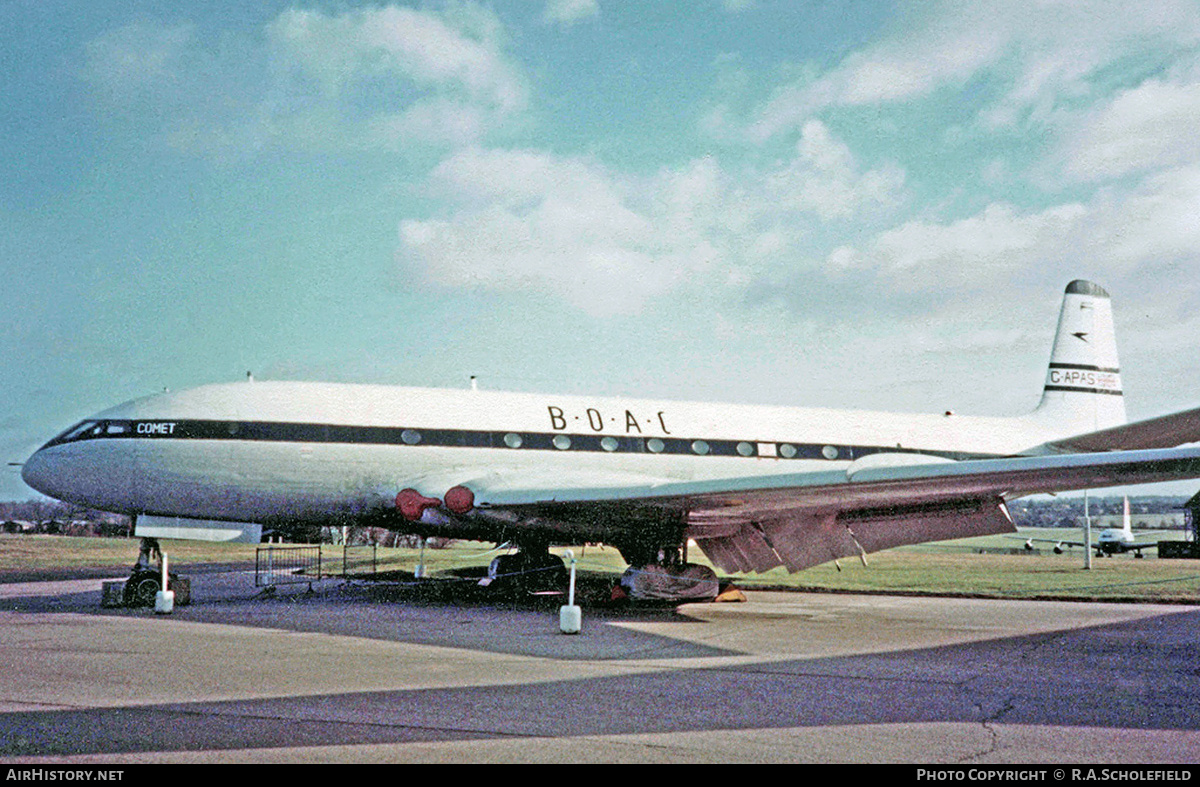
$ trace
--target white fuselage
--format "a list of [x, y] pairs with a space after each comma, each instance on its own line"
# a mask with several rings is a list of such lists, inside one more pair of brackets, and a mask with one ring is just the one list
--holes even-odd
[[887, 413], [654, 400], [296, 382], [246, 382], [214, 385], [139, 399], [99, 413], [49, 443], [28, 460], [22, 473], [29, 484], [45, 494], [103, 510], [253, 522], [282, 517], [320, 518], [361, 513], [390, 504], [399, 489], [410, 487], [437, 497], [464, 478], [488, 471], [535, 472], [550, 480], [556, 476], [616, 478], [626, 475], [676, 482], [814, 471], [844, 473], [856, 465], [907, 454], [928, 461], [1015, 455], [1058, 436], [1043, 419]]

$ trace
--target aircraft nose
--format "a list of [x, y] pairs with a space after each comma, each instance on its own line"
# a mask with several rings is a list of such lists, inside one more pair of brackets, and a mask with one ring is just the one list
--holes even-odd
[[54, 463], [48, 455], [45, 449], [39, 449], [24, 462], [21, 472], [21, 476], [25, 484], [37, 491], [52, 497], [55, 496], [52, 490], [56, 488], [55, 479], [58, 474], [54, 468]]
[[[134, 457], [132, 440], [102, 439], [95, 422], [85, 422], [70, 432], [52, 440], [27, 459], [21, 470], [22, 479], [31, 488], [52, 498], [106, 511], [126, 511], [136, 506], [133, 469]], [[86, 440], [78, 436], [85, 429], [89, 430]]]

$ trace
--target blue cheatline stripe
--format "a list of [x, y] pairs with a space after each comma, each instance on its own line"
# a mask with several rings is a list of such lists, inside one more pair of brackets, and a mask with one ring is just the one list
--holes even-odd
[[1046, 385], [1044, 391], [1057, 391], [1074, 392], [1098, 394], [1108, 395], [1123, 396], [1123, 392], [1119, 390], [1079, 387], [1066, 386]]
[[[356, 426], [312, 423], [181, 419], [177, 420], [98, 420], [81, 422], [46, 444], [45, 448], [61, 444], [104, 439], [134, 440], [207, 440], [289, 443], [319, 443], [509, 449], [514, 450], [573, 451], [756, 458], [850, 460], [877, 453], [921, 454], [957, 460], [997, 458], [1003, 455], [878, 446], [750, 440], [736, 440], [567, 433], [563, 432], [512, 432], [425, 428], [409, 426]], [[775, 446], [776, 456], [759, 455], [759, 444]]]

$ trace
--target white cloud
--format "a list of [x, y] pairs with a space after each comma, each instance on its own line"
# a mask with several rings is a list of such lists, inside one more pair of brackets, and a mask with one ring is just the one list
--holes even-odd
[[901, 292], [943, 291], [956, 292], [986, 289], [1060, 257], [1065, 250], [1064, 243], [1086, 216], [1086, 208], [1077, 204], [1058, 206], [1038, 213], [1021, 215], [1009, 205], [993, 204], [977, 215], [948, 224], [939, 224], [916, 220], [883, 232], [863, 248], [843, 247], [832, 253], [826, 262], [834, 269], [867, 269]]
[[947, 223], [913, 220], [883, 232], [863, 244], [841, 246], [826, 257], [827, 268], [836, 273], [862, 272], [883, 282], [896, 292], [936, 294], [950, 301], [968, 293], [979, 293], [1019, 282], [1053, 282], [1082, 276], [1104, 282], [1136, 280], [1143, 287], [1156, 279], [1174, 280], [1182, 270], [1192, 271], [1200, 261], [1200, 223], [1196, 219], [1200, 196], [1200, 165], [1150, 175], [1129, 193], [1101, 190], [1090, 201], [1066, 203], [1035, 212], [1023, 212], [999, 202], [970, 217]]
[[1200, 39], [1200, 17], [1192, 0], [1165, 0], [1143, 8], [1111, 0], [1094, 0], [1090, 3], [1029, 5], [1012, 18], [1017, 22], [1011, 33], [1015, 52], [1010, 89], [997, 103], [984, 112], [981, 118], [987, 128], [1018, 127], [1026, 120], [1039, 124], [1053, 123], [1055, 113], [1065, 107], [1105, 100], [1104, 72], [1122, 62], [1153, 61], [1194, 46]]
[[749, 138], [760, 141], [800, 127], [806, 120], [829, 107], [884, 104], [923, 97], [945, 88], [958, 88], [983, 74], [1001, 79], [1002, 95], [980, 118], [990, 127], [1014, 126], [1025, 118], [1046, 119], [1062, 101], [1095, 99], [1097, 76], [1107, 67], [1135, 55], [1154, 57], [1177, 47], [1190, 47], [1200, 40], [1200, 18], [1193, 0], [1164, 0], [1151, 8], [1108, 0], [1073, 3], [1029, 3], [1022, 0], [1000, 0], [990, 3], [945, 2], [912, 7], [884, 37], [850, 53], [834, 67], [818, 74], [813, 72], [780, 87], [755, 111], [745, 130]]
[[[370, 96], [370, 90], [405, 84], [436, 92], [440, 103], [452, 98], [490, 115], [493, 122], [525, 108], [528, 90], [517, 69], [504, 58], [494, 27], [469, 32], [434, 14], [405, 8], [387, 7], [329, 16], [317, 11], [287, 10], [268, 26], [268, 36], [276, 70], [316, 81], [321, 97], [333, 102]], [[414, 107], [384, 91], [376, 114], [400, 117]]]
[[597, 0], [548, 0], [543, 15], [543, 19], [548, 22], [570, 25], [585, 19], [599, 16], [600, 10]]
[[827, 107], [887, 103], [926, 95], [941, 87], [962, 85], [975, 73], [1001, 56], [1006, 48], [1005, 24], [994, 11], [954, 4], [952, 9], [937, 9], [910, 19], [890, 37], [851, 53], [834, 68], [822, 74], [811, 73], [779, 89], [755, 114], [747, 132], [752, 139], [763, 140], [801, 125]]
[[1072, 117], [1069, 129], [1063, 133], [1060, 145], [1063, 172], [1074, 181], [1096, 182], [1128, 174], [1200, 161], [1200, 148], [1196, 143], [1197, 120], [1200, 116], [1200, 81], [1180, 82], [1152, 79], [1119, 94], [1112, 100], [1078, 117]]
[[495, 119], [486, 109], [470, 102], [440, 97], [434, 97], [414, 102], [400, 112], [374, 116], [362, 121], [362, 128], [349, 130], [360, 146], [367, 149], [398, 149], [413, 142], [436, 143], [457, 147], [471, 144], [483, 137]]
[[[100, 36], [86, 46], [84, 74], [98, 97], [121, 108], [139, 127], [154, 129], [171, 145], [222, 156], [272, 146], [314, 150], [394, 149], [413, 144], [445, 148], [476, 142], [519, 116], [527, 108], [529, 88], [521, 70], [508, 58], [502, 26], [493, 13], [473, 4], [456, 4], [439, 13], [389, 6], [328, 14], [318, 11], [286, 10], [259, 31], [260, 37], [231, 38], [215, 44], [201, 40], [190, 26], [131, 25]], [[132, 100], [144, 101], [144, 111], [136, 121], [127, 108]]]
[[531, 151], [466, 150], [447, 159], [433, 172], [431, 188], [455, 205], [449, 219], [407, 220], [400, 225], [400, 253], [432, 282], [445, 287], [479, 288], [497, 291], [549, 291], [590, 314], [605, 315], [639, 312], [646, 301], [670, 290], [688, 276], [703, 271], [716, 256], [709, 239], [716, 195], [711, 180], [718, 175], [706, 161], [649, 179], [626, 178], [610, 172], [593, 160]]
[[1087, 232], [1076, 245], [1079, 259], [1095, 258], [1119, 272], [1153, 270], [1162, 271], [1175, 270], [1188, 272], [1189, 279], [1200, 261], [1200, 168], [1200, 163], [1150, 175], [1127, 194], [1102, 190], [1092, 202]]
[[814, 213], [824, 220], [853, 217], [863, 206], [890, 208], [902, 201], [902, 190], [905, 178], [904, 172], [893, 164], [863, 173], [847, 145], [834, 137], [821, 121], [809, 120], [803, 127], [794, 158], [766, 178], [767, 196], [781, 208]]
[[745, 172], [738, 181], [709, 156], [646, 177], [613, 171], [591, 158], [527, 150], [462, 149], [446, 159], [431, 173], [426, 192], [445, 207], [439, 216], [425, 220], [407, 219], [400, 226], [400, 257], [432, 284], [500, 291], [529, 290], [553, 293], [591, 314], [639, 313], [652, 299], [678, 289], [693, 293], [706, 287], [736, 298], [761, 275], [781, 265], [793, 270], [806, 230], [816, 222], [852, 218], [866, 211], [881, 214], [903, 201], [903, 172], [891, 165], [863, 172], [849, 148], [815, 120], [807, 126], [793, 157], [763, 172]]

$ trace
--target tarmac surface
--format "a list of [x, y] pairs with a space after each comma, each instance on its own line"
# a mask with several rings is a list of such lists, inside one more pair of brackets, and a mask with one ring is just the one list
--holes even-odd
[[750, 592], [746, 603], [697, 604], [645, 609], [584, 609], [582, 633], [564, 636], [558, 629], [558, 601], [432, 600], [410, 588], [324, 581], [309, 595], [304, 586], [281, 589], [276, 597], [258, 598], [251, 573], [214, 569], [191, 576], [193, 604], [162, 616], [150, 610], [100, 609], [100, 579], [0, 583], [0, 763], [296, 762], [606, 762], [659, 763], [846, 762], [956, 764], [1013, 763], [1195, 763], [1200, 756], [1200, 607]]

